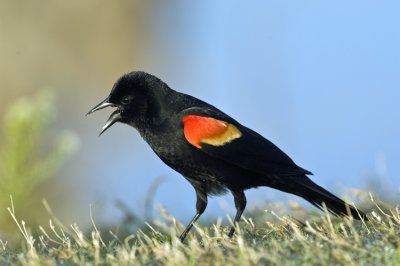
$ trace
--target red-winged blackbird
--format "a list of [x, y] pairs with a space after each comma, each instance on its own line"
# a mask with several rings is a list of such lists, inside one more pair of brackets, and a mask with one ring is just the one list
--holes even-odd
[[[230, 191], [233, 195], [237, 212], [234, 221], [234, 225], [238, 222], [246, 206], [246, 199], [244, 190], [261, 186], [267, 186], [302, 197], [317, 207], [322, 209], [323, 203], [333, 214], [346, 215], [350, 213], [355, 219], [366, 218], [365, 214], [356, 210], [334, 195], [316, 184], [306, 176], [312, 173], [296, 165], [291, 158], [271, 142], [252, 130], [244, 126], [212, 105], [188, 95], [174, 91], [165, 83], [153, 75], [143, 72], [132, 72], [122, 76], [114, 85], [110, 94], [107, 98], [91, 110], [88, 114], [109, 106], [117, 108], [111, 115], [102, 129], [101, 134], [116, 122], [121, 122], [136, 128], [144, 139], [164, 163], [183, 175], [193, 185], [197, 197], [196, 208], [197, 212], [180, 237], [183, 241], [190, 229], [207, 207], [207, 195], [219, 195]], [[228, 235], [232, 237], [235, 229], [233, 225]]]

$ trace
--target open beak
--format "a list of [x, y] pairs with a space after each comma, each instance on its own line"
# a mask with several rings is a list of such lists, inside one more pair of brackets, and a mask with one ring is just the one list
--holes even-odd
[[[120, 119], [122, 119], [119, 108], [111, 114], [109, 118], [106, 122], [106, 124], [102, 127], [102, 131], [100, 132], [99, 136], [102, 134], [110, 127], [115, 123], [122, 120]], [[108, 98], [107, 98], [97, 105], [86, 114], [87, 115], [89, 115], [101, 109], [103, 109], [107, 107], [116, 107], [116, 105], [108, 101]]]
[[108, 98], [107, 98], [101, 102], [89, 111], [86, 115], [86, 116], [91, 114], [101, 109], [103, 109], [110, 106], [115, 106], [114, 104], [110, 103]]

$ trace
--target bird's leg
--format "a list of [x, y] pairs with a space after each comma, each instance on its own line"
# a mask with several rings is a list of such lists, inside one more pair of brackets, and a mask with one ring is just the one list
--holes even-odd
[[196, 213], [186, 228], [180, 236], [179, 238], [181, 242], [183, 242], [189, 231], [190, 231], [194, 224], [198, 219], [204, 211], [206, 209], [207, 205], [208, 202], [206, 193], [203, 192], [198, 189], [196, 189], [196, 198], [197, 196], [196, 203]]
[[228, 235], [228, 236], [230, 239], [233, 235], [235, 231], [235, 227], [236, 225], [239, 221], [244, 210], [246, 206], [247, 201], [245, 196], [244, 191], [232, 191], [233, 197], [234, 195], [234, 200], [235, 206], [237, 211], [233, 222], [233, 226], [232, 226]]

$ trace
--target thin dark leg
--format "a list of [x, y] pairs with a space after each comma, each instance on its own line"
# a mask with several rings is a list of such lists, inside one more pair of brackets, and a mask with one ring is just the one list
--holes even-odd
[[196, 209], [197, 211], [191, 221], [183, 232], [180, 236], [179, 238], [181, 242], [183, 242], [185, 238], [195, 223], [207, 207], [207, 195], [203, 192], [196, 189], [196, 194], [197, 198], [196, 203]]
[[236, 225], [239, 221], [246, 206], [247, 201], [245, 196], [244, 191], [232, 191], [232, 193], [234, 197], [234, 201], [237, 212], [235, 216], [235, 218], [233, 222], [233, 226], [232, 226], [228, 235], [228, 236], [230, 239], [233, 235], [235, 231], [235, 227]]

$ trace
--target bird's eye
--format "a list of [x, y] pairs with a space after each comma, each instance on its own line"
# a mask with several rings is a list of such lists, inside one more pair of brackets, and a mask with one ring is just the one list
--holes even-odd
[[123, 99], [122, 97], [121, 103], [124, 104], [129, 104], [131, 101], [131, 97], [124, 97]]

